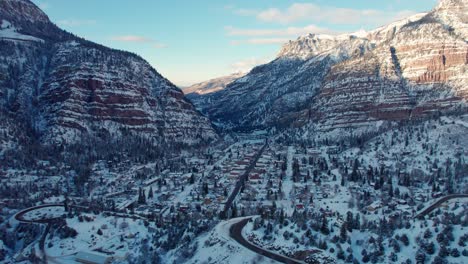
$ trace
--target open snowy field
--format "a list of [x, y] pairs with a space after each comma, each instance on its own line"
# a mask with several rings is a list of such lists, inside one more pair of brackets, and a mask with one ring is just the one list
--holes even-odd
[[259, 264], [264, 263], [278, 263], [276, 261], [266, 258], [251, 251], [242, 246], [229, 236], [229, 230], [232, 225], [242, 220], [244, 218], [237, 218], [219, 223], [213, 230], [197, 239], [195, 243], [198, 243], [198, 248], [195, 254], [187, 263], [192, 264], [248, 264], [255, 263]]

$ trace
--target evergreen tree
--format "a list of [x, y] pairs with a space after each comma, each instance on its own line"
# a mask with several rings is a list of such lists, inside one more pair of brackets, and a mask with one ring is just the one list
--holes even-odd
[[193, 172], [190, 177], [189, 183], [192, 184], [196, 183], [195, 182], [195, 178]]
[[152, 186], [151, 186], [148, 193], [148, 200], [152, 200], [154, 196], [154, 192], [153, 191]]
[[322, 221], [321, 225], [320, 230], [322, 233], [322, 234], [327, 235], [330, 233], [328, 226], [328, 221], [325, 215], [323, 216], [322, 217]]
[[341, 227], [340, 230], [340, 238], [342, 243], [347, 240], [347, 231], [348, 231], [346, 222], [344, 222]]
[[140, 187], [139, 186], [138, 202], [140, 204], [145, 204], [146, 202], [146, 198], [144, 190]]

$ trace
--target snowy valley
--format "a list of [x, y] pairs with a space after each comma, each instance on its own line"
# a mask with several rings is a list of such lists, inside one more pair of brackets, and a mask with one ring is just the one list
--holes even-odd
[[410, 263], [468, 264], [468, 0], [443, 0], [430, 12], [415, 15], [372, 31], [338, 35], [308, 34], [285, 44], [274, 61], [256, 67], [246, 74], [237, 74], [204, 82], [185, 89], [186, 95], [138, 55], [101, 46], [64, 31], [51, 22], [45, 13], [29, 0], [0, 0], [0, 263], [113, 263], [117, 264], [146, 263], [234, 264], [267, 263]]

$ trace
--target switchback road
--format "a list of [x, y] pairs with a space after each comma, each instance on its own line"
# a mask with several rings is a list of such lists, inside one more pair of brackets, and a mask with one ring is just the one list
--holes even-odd
[[50, 207], [62, 207], [65, 205], [63, 204], [45, 204], [43, 205], [37, 206], [28, 208], [17, 213], [14, 217], [17, 221], [25, 223], [32, 223], [47, 224], [56, 220], [57, 220], [63, 217], [44, 219], [30, 220], [24, 219], [24, 215], [27, 213], [38, 209]]
[[36, 224], [42, 224], [46, 225], [44, 231], [39, 240], [39, 248], [41, 252], [42, 256], [42, 262], [44, 263], [48, 263], [47, 258], [47, 256], [45, 250], [45, 241], [52, 225], [54, 222], [62, 218], [62, 217], [51, 218], [37, 219], [33, 220], [25, 219], [24, 216], [27, 213], [36, 210], [44, 208], [53, 207], [62, 207], [65, 205], [61, 204], [44, 204], [46, 205], [42, 205], [28, 208], [24, 210], [17, 213], [14, 217], [17, 221], [25, 223]]

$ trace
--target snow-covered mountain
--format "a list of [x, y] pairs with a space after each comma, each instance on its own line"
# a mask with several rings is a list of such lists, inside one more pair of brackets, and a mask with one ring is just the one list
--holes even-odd
[[[296, 56], [279, 56], [273, 61], [267, 64], [256, 67], [247, 75], [236, 80], [221, 91], [202, 96], [205, 99], [193, 102], [211, 117], [214, 122], [220, 122], [223, 126], [238, 127], [246, 126], [251, 127], [277, 123], [280, 116], [284, 113], [292, 112], [305, 107], [318, 90], [330, 67], [338, 62], [348, 58], [355, 53], [360, 53], [371, 48], [372, 44], [367, 40], [351, 36], [339, 45], [349, 45], [349, 49], [328, 50], [316, 56]], [[199, 104], [198, 102], [208, 102]]]
[[[332, 68], [324, 82], [320, 92], [309, 110], [311, 119], [317, 121], [324, 129], [368, 126], [380, 121], [395, 121], [421, 119], [437, 115], [444, 112], [466, 109], [468, 82], [466, 72], [468, 68], [468, 45], [463, 30], [463, 24], [458, 24], [468, 13], [468, 9], [465, 1], [442, 1], [433, 11], [415, 21], [407, 23], [395, 30], [373, 49], [361, 56], [357, 56], [336, 65]], [[454, 2], [458, 5], [455, 9], [444, 8], [448, 6], [453, 7]], [[372, 31], [370, 38], [375, 38], [376, 34]], [[459, 13], [458, 9], [466, 11]], [[387, 28], [379, 31], [389, 31]]]
[[210, 116], [215, 123], [226, 128], [240, 128], [306, 126], [321, 130], [332, 130], [338, 128], [372, 128], [377, 124], [413, 119], [426, 118], [441, 112], [466, 111], [467, 87], [468, 47], [466, 35], [468, 10], [466, 0], [442, 0], [431, 12], [416, 15], [369, 32], [360, 32], [335, 36], [310, 34], [285, 44], [275, 60], [267, 64], [254, 68], [249, 74], [227, 86], [224, 90], [203, 96], [207, 99], [197, 106]]
[[[144, 60], [135, 54], [111, 49], [82, 39], [60, 29], [48, 19], [47, 15], [29, 0], [0, 0], [0, 112], [8, 124], [7, 131], [22, 131], [23, 135], [6, 133], [0, 137], [5, 142], [15, 142], [19, 144], [18, 138], [29, 138], [38, 137], [43, 144], [64, 143], [74, 143], [84, 138], [117, 138], [123, 135], [135, 134], [159, 143], [192, 145], [207, 142], [217, 138], [209, 120], [198, 113], [193, 106], [184, 96], [183, 92], [162, 76]], [[17, 129], [23, 126], [30, 129]]]
[[223, 89], [229, 84], [233, 82], [235, 80], [245, 75], [245, 73], [235, 73], [230, 75], [212, 79], [207, 81], [195, 84], [185, 88], [183, 88], [184, 93], [188, 96], [204, 95], [207, 94], [219, 91]]

